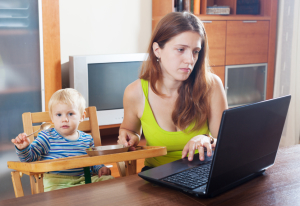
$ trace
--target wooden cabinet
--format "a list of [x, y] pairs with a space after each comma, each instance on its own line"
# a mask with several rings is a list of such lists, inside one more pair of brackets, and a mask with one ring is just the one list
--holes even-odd
[[269, 21], [227, 21], [226, 46], [226, 65], [247, 64], [260, 63], [264, 63], [268, 61], [268, 55], [269, 25]]
[[[240, 15], [236, 14], [237, 8], [237, 0], [201, 0], [200, 11], [200, 15], [195, 15], [203, 21], [207, 33], [209, 46], [209, 63], [212, 69], [222, 80], [224, 85], [225, 77], [225, 66], [230, 65], [237, 65], [263, 63], [268, 63], [267, 74], [267, 86], [266, 99], [269, 99], [273, 97], [275, 58], [277, 23], [277, 12], [278, 0], [260, 0], [260, 14], [256, 15]], [[153, 29], [162, 17], [168, 13], [174, 11], [174, 0], [152, 0], [152, 27]], [[214, 5], [223, 6], [230, 6], [230, 15], [206, 15], [206, 7]]]
[[204, 21], [204, 25], [206, 30], [208, 40], [209, 48], [209, 62], [211, 66], [225, 65], [225, 51], [226, 31], [226, 21]]

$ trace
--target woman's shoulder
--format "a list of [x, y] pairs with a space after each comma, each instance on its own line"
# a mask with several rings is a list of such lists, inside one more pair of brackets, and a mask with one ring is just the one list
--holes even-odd
[[124, 94], [125, 99], [138, 100], [143, 97], [143, 91], [142, 86], [141, 79], [137, 79], [126, 87]]
[[213, 90], [217, 90], [225, 88], [223, 87], [223, 83], [220, 77], [215, 74], [211, 73], [212, 83], [211, 87], [212, 89]]

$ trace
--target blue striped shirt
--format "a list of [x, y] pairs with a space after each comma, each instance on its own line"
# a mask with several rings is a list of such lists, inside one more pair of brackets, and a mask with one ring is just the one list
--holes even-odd
[[[26, 148], [22, 150], [16, 150], [17, 153], [21, 162], [29, 162], [47, 160], [69, 157], [81, 155], [85, 155], [88, 153], [84, 150], [94, 146], [94, 142], [92, 136], [85, 133], [79, 130], [79, 138], [76, 140], [70, 140], [65, 138], [61, 135], [53, 128], [40, 132], [35, 140]], [[48, 172], [54, 174], [76, 176], [80, 176], [84, 174], [83, 168], [77, 168], [73, 169], [69, 169], [67, 170]], [[103, 164], [101, 165], [97, 165], [92, 167], [91, 173], [98, 174], [99, 169], [104, 166]]]

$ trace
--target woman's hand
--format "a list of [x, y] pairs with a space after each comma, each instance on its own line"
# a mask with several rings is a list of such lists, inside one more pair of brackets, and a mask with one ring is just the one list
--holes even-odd
[[214, 148], [216, 144], [216, 139], [214, 139], [214, 143], [212, 144], [210, 143], [211, 141], [210, 137], [203, 135], [198, 135], [194, 137], [185, 145], [185, 146], [182, 152], [182, 158], [186, 157], [188, 153], [188, 160], [191, 161], [193, 160], [194, 154], [196, 149], [198, 149], [199, 153], [199, 159], [203, 162], [205, 158], [204, 153], [204, 146], [207, 150], [207, 156], [211, 156], [212, 154], [212, 148]]
[[125, 147], [129, 147], [129, 150], [135, 150], [135, 148], [139, 143], [140, 139], [139, 135], [135, 133], [124, 129], [120, 129], [120, 130], [117, 143], [120, 144], [124, 145]]
[[100, 168], [98, 172], [98, 176], [101, 177], [103, 175], [111, 175], [111, 170], [108, 168], [104, 166], [105, 167]]
[[12, 144], [13, 142], [15, 146], [20, 150], [22, 150], [29, 146], [30, 142], [30, 140], [27, 136], [26, 133], [23, 133], [19, 134], [16, 138], [11, 140]]

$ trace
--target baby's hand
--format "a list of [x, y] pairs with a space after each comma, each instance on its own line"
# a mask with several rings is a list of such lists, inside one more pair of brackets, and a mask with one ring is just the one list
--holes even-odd
[[26, 148], [30, 143], [30, 141], [26, 134], [27, 133], [23, 133], [19, 134], [16, 138], [11, 140], [11, 142], [15, 144], [16, 147], [20, 150], [22, 150]]
[[100, 168], [98, 174], [99, 178], [100, 177], [103, 175], [111, 175], [111, 170], [108, 168], [104, 166], [105, 167]]

